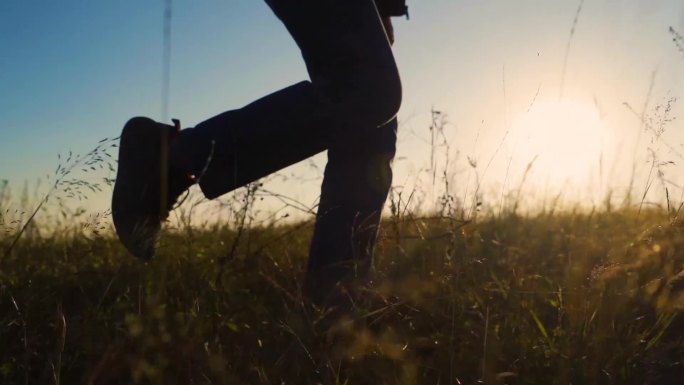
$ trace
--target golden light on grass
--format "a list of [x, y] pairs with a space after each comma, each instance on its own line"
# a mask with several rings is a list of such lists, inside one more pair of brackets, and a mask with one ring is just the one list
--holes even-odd
[[534, 160], [532, 173], [552, 183], [569, 183], [573, 185], [583, 185], [589, 181], [590, 175], [598, 173], [602, 155], [611, 143], [606, 129], [596, 108], [590, 104], [572, 100], [538, 101], [527, 111], [520, 114], [514, 119], [512, 127], [513, 139], [513, 155], [515, 159], [526, 163]]

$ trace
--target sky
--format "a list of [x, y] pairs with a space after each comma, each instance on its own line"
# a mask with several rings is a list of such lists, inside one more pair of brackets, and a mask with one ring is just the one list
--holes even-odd
[[[625, 190], [633, 167], [643, 187], [649, 175], [649, 147], [662, 163], [672, 161], [675, 165], [662, 166], [672, 189], [681, 194], [684, 130], [679, 120], [664, 124], [660, 136], [645, 130], [638, 117], [642, 114], [657, 126], [658, 119], [684, 116], [682, 102], [673, 99], [684, 97], [684, 55], [673, 42], [670, 27], [684, 34], [684, 3], [677, 0], [487, 0], [408, 0], [411, 20], [395, 19], [395, 54], [404, 86], [394, 184], [397, 189], [417, 190], [423, 202], [435, 202], [447, 183], [455, 199], [468, 202], [476, 192], [492, 207], [501, 206], [510, 194], [542, 200], [561, 192], [569, 199], [600, 202], [608, 191]], [[103, 138], [117, 136], [126, 120], [137, 114], [162, 119], [163, 1], [95, 1], [78, 0], [44, 1], [2, 0], [0, 10], [0, 179], [7, 179], [16, 192], [27, 182], [31, 186], [55, 169], [58, 154], [88, 152]], [[189, 127], [222, 111], [238, 108], [262, 96], [308, 77], [296, 45], [262, 0], [177, 0], [173, 1], [169, 114]], [[300, 179], [296, 183], [276, 177], [267, 188], [312, 206], [316, 202], [324, 158], [323, 154], [281, 172]], [[106, 210], [111, 190], [90, 197], [90, 210]], [[430, 130], [432, 109], [440, 111], [446, 119], [442, 131]]]

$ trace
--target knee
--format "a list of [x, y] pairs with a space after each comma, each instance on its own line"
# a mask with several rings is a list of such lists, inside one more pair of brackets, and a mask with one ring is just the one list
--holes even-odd
[[400, 78], [396, 66], [383, 67], [367, 69], [333, 79], [325, 84], [322, 89], [328, 99], [333, 101], [340, 119], [347, 122], [352, 126], [365, 129], [369, 127], [378, 127], [382, 126], [394, 118], [398, 112], [402, 101], [402, 88]]
[[362, 113], [360, 117], [365, 120], [365, 126], [379, 127], [382, 126], [394, 118], [398, 112], [402, 101], [402, 88], [400, 78], [395, 66], [394, 68], [381, 71], [374, 72], [367, 75], [367, 79], [359, 90], [356, 96], [356, 105], [353, 107]]
[[376, 84], [377, 89], [375, 97], [377, 114], [375, 117], [376, 126], [382, 126], [394, 118], [397, 114], [400, 108], [402, 100], [402, 87], [399, 75], [396, 70], [391, 74], [386, 74], [383, 79]]

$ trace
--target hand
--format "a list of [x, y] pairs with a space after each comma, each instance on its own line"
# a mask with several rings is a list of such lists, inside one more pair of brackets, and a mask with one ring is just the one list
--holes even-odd
[[383, 25], [389, 41], [391, 45], [394, 43], [394, 32], [392, 23], [390, 17], [382, 17], [382, 23]]

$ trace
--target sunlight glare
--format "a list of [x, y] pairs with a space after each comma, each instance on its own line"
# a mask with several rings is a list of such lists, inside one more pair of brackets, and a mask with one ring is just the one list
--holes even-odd
[[592, 175], [598, 175], [601, 156], [607, 141], [606, 130], [599, 113], [592, 105], [575, 101], [539, 101], [528, 110], [520, 114], [513, 122], [514, 139], [511, 144], [514, 158], [525, 163], [524, 167], [533, 160], [532, 174], [554, 185], [570, 184], [576, 187], [589, 183]]

